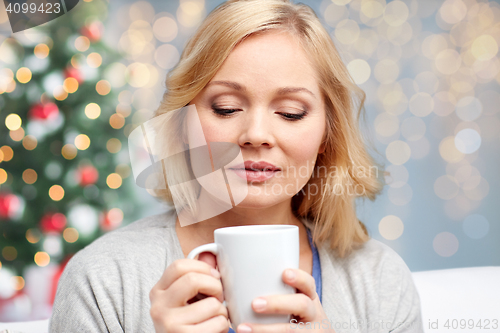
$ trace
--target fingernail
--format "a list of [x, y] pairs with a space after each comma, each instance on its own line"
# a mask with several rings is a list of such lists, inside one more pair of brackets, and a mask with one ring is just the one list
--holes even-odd
[[286, 269], [285, 275], [288, 280], [294, 280], [296, 276], [295, 272], [291, 271], [293, 270], [288, 269], [287, 271]]
[[211, 271], [212, 275], [216, 278], [220, 278], [220, 274], [219, 271], [215, 270], [217, 269], [212, 268]]
[[237, 332], [240, 333], [251, 333], [252, 331], [251, 327], [248, 326], [244, 324], [240, 324], [237, 329]]
[[267, 305], [267, 301], [264, 299], [260, 298], [256, 298], [253, 302], [253, 306], [255, 310], [260, 311], [264, 310], [265, 309]]

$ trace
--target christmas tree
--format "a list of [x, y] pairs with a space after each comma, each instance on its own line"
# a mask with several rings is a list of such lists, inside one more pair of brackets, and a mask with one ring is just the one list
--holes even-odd
[[0, 303], [23, 292], [25, 282], [23, 278], [27, 268], [34, 266], [42, 267], [56, 263], [60, 274], [70, 256], [104, 233], [137, 218], [139, 213], [138, 205], [133, 196], [133, 183], [124, 181], [131, 174], [126, 142], [132, 127], [129, 120], [132, 110], [127, 100], [125, 66], [120, 62], [123, 57], [103, 40], [104, 27], [103, 23], [107, 10], [105, 3], [82, 2], [67, 14], [41, 26], [17, 33], [4, 40], [0, 47], [0, 283]]

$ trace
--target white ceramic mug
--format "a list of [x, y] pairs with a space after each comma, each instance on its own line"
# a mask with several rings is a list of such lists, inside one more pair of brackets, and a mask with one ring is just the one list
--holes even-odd
[[216, 255], [218, 265], [221, 275], [225, 301], [228, 308], [230, 320], [234, 329], [241, 323], [257, 323], [262, 324], [289, 323], [291, 315], [261, 314], [254, 312], [250, 304], [256, 297], [280, 294], [290, 294], [295, 293], [295, 289], [283, 282], [282, 275], [285, 269], [290, 268], [299, 269], [299, 232], [297, 226], [289, 225], [251, 225], [221, 228], [214, 231], [214, 243], [202, 245], [189, 252], [188, 258], [193, 259], [202, 252], [210, 252]]

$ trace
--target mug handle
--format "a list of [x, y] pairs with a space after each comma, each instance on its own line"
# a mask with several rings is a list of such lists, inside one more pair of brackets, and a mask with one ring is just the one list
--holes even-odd
[[[193, 259], [199, 254], [205, 252], [209, 252], [215, 255], [219, 254], [218, 253], [218, 247], [216, 243], [212, 243], [208, 244], [202, 245], [194, 249], [188, 254], [187, 258], [189, 259]], [[226, 306], [226, 302], [224, 299], [223, 305]]]
[[208, 244], [205, 244], [198, 247], [194, 249], [188, 254], [187, 258], [189, 259], [193, 259], [199, 254], [205, 252], [209, 252], [215, 255], [219, 254], [218, 253], [218, 247], [216, 243], [212, 243]]

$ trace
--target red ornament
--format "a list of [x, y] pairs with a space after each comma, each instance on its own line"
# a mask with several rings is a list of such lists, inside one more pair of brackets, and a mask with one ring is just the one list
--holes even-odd
[[55, 232], [60, 233], [65, 228], [67, 221], [65, 215], [61, 213], [46, 213], [42, 218], [40, 222], [40, 227], [42, 231], [42, 232], [46, 233], [51, 232]]
[[103, 24], [99, 21], [95, 21], [81, 28], [80, 33], [84, 36], [88, 38], [91, 42], [95, 42], [99, 41], [102, 35], [104, 28]]
[[67, 66], [64, 70], [64, 77], [67, 78], [71, 77], [72, 78], [76, 79], [79, 84], [80, 84], [84, 81], [83, 80], [80, 70], [72, 66]]
[[83, 187], [94, 184], [98, 181], [99, 174], [96, 168], [90, 165], [86, 165], [79, 168], [77, 173], [79, 184], [79, 185]]
[[16, 195], [8, 193], [4, 193], [0, 194], [0, 218], [5, 219], [9, 219], [13, 217], [19, 209], [21, 204], [20, 200], [19, 199]]
[[56, 104], [51, 102], [47, 102], [49, 103], [41, 104], [43, 103], [38, 103], [31, 107], [31, 108], [28, 113], [28, 117], [31, 119], [42, 120], [52, 119], [58, 116], [59, 110]]

